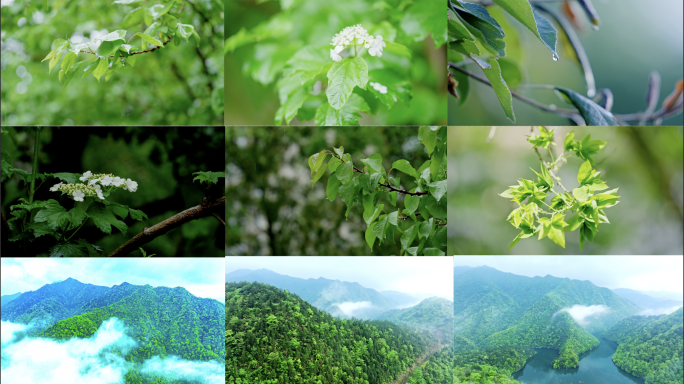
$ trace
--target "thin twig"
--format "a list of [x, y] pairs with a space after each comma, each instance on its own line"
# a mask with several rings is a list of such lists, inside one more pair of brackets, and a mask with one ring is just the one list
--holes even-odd
[[130, 253], [136, 250], [141, 246], [149, 242], [173, 229], [193, 220], [211, 216], [217, 211], [225, 209], [225, 197], [220, 197], [222, 198], [209, 200], [205, 198], [200, 205], [193, 207], [171, 217], [149, 228], [146, 228], [110, 254], [109, 257], [119, 257], [126, 256]]
[[224, 228], [225, 226], [225, 222], [215, 213], [212, 214], [212, 215], [223, 224]]
[[[153, 48], [141, 51], [136, 51], [132, 53], [129, 54], [129, 56], [151, 52], [152, 52], [160, 48], [162, 46], [154, 46]], [[173, 38], [172, 34], [167, 41], [163, 43], [163, 46], [167, 45]], [[81, 50], [80, 52], [82, 53], [86, 53], [95, 55], [96, 54], [92, 52], [87, 50]], [[107, 57], [115, 57], [115, 55], [110, 55]], [[120, 57], [125, 57], [127, 56], [121, 55], [117, 56]]]
[[534, 149], [543, 165], [547, 170], [549, 173], [558, 184], [566, 193], [569, 193], [567, 189], [563, 186], [560, 180], [545, 163], [537, 147], [534, 148]]
[[186, 1], [187, 0], [183, 0], [183, 2], [182, 6], [179, 11], [179, 15], [181, 14], [184, 8]]

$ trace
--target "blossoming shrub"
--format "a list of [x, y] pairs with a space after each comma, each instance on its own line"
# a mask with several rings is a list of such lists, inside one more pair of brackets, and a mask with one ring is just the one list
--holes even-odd
[[[313, 120], [316, 125], [325, 126], [358, 125], [363, 113], [376, 115], [385, 111], [393, 111], [411, 105], [414, 94], [413, 75], [430, 68], [425, 59], [409, 47], [415, 42], [422, 42], [431, 35], [435, 49], [447, 44], [447, 24], [443, 17], [443, 3], [436, 1], [389, 1], [372, 7], [367, 3], [344, 3], [345, 13], [332, 24], [342, 27], [334, 32], [311, 34], [304, 32], [309, 29], [330, 31], [322, 18], [336, 13], [336, 2], [300, 2], [290, 6], [282, 2], [283, 12], [250, 30], [243, 29], [226, 40], [225, 48], [228, 55], [241, 47], [256, 43], [251, 60], [243, 65], [243, 72], [261, 84], [274, 84], [281, 103], [273, 118], [276, 125], [289, 124], [295, 118], [300, 122]], [[435, 124], [429, 113], [424, 112], [410, 124]], [[301, 26], [292, 21], [313, 13], [321, 17], [306, 17], [307, 25]], [[441, 75], [429, 71], [431, 79]], [[363, 8], [372, 8], [364, 13]], [[419, 68], [412, 67], [418, 62]]]

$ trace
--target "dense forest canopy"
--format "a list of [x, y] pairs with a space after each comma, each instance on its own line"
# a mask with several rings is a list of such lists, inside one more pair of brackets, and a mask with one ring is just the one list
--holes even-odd
[[126, 384], [156, 383], [181, 384], [200, 384], [199, 382], [184, 380], [170, 382], [158, 377], [140, 372], [139, 369], [145, 361], [156, 356], [162, 359], [175, 357], [186, 360], [199, 361], [214, 361], [222, 365], [225, 357], [223, 335], [224, 308], [217, 300], [196, 297], [183, 288], [152, 287], [148, 285], [141, 286], [124, 283], [110, 288], [81, 283], [71, 277], [64, 281], [46, 285], [35, 291], [25, 293], [2, 307], [2, 320], [30, 325], [28, 335], [57, 340], [68, 340], [74, 338], [87, 338], [93, 336], [105, 321], [115, 318], [122, 321], [126, 328], [126, 334], [135, 341], [135, 346], [122, 356], [133, 366], [125, 375]]
[[272, 384], [281, 383], [342, 384], [381, 384], [391, 382], [407, 372], [417, 362], [421, 363], [440, 349], [439, 339], [429, 332], [405, 327], [385, 321], [369, 321], [338, 319], [325, 312], [319, 310], [296, 295], [263, 283], [226, 283], [226, 383], [239, 384], [256, 382]]

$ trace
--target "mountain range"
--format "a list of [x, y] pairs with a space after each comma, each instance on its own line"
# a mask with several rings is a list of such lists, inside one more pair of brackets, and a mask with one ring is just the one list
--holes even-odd
[[322, 277], [315, 279], [311, 278], [307, 279], [298, 278], [280, 274], [266, 269], [253, 270], [245, 269], [239, 269], [225, 275], [225, 282], [257, 282], [267, 284], [296, 294], [304, 300], [319, 309], [327, 312], [336, 317], [345, 318], [373, 319], [390, 310], [406, 308], [417, 304], [428, 296], [421, 294], [413, 295], [395, 291], [385, 291], [379, 292], [373, 289], [364, 287], [358, 283], [327, 279]]
[[[657, 314], [670, 313], [675, 309], [682, 306], [684, 302], [684, 298], [674, 299], [658, 298], [640, 291], [622, 288], [613, 289], [614, 292], [623, 297], [644, 308], [649, 309], [648, 314], [657, 315]], [[668, 292], [667, 296], [672, 298], [672, 293]]]

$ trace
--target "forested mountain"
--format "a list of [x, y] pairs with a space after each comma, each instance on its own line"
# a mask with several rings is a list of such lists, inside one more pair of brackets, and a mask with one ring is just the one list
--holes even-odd
[[410, 375], [410, 368], [426, 359], [440, 348], [438, 338], [429, 332], [405, 327], [386, 321], [371, 321], [338, 319], [308, 303], [294, 293], [264, 284], [243, 282], [239, 283], [226, 283], [226, 384], [250, 383], [273, 384], [299, 383], [304, 384], [381, 384], [393, 382], [403, 374]]
[[406, 384], [454, 384], [453, 375], [453, 350], [448, 346], [446, 346], [438, 352], [432, 355], [425, 363], [415, 370], [406, 382]]
[[511, 374], [521, 369], [525, 366], [526, 361], [536, 353], [532, 348], [525, 348], [503, 347], [498, 349], [479, 351], [464, 351], [456, 352], [454, 360], [455, 372], [454, 371], [455, 379], [454, 383], [468, 383], [509, 384], [520, 383], [511, 378]]
[[[598, 287], [590, 282], [550, 276], [532, 278], [499, 271], [489, 267], [484, 266], [473, 268], [454, 268], [454, 312], [455, 334], [465, 339], [458, 342], [460, 346], [472, 343], [480, 349], [493, 349], [502, 347], [553, 348], [559, 350], [560, 356], [554, 362], [554, 368], [578, 367], [578, 354], [599, 345], [599, 341], [590, 333], [603, 331], [623, 318], [639, 313], [642, 309], [630, 301], [619, 296], [607, 288]], [[581, 312], [594, 311], [594, 316], [583, 316]], [[575, 319], [571, 313], [580, 316]]]
[[421, 298], [415, 296], [400, 292], [391, 290], [386, 290], [388, 291], [384, 291], [378, 292], [387, 298], [391, 300], [401, 307], [414, 305], [421, 301]]
[[669, 315], [651, 316], [636, 316], [627, 318], [617, 323], [604, 333], [603, 337], [618, 343], [618, 347], [613, 359], [614, 364], [637, 377], [645, 378], [645, 384], [669, 384], [682, 383], [684, 379], [682, 370], [683, 364], [683, 309], [681, 308]]
[[676, 300], [659, 298], [654, 297], [635, 290], [621, 288], [613, 289], [614, 292], [623, 297], [644, 308], [655, 310], [662, 309], [666, 309], [678, 306], [682, 306], [684, 301], [683, 299]]
[[453, 339], [454, 320], [453, 311], [453, 302], [443, 298], [437, 297], [434, 297], [423, 300], [418, 304], [410, 308], [388, 311], [376, 317], [376, 320], [388, 320], [398, 324], [426, 329], [436, 333], [442, 341], [450, 343]]
[[7, 295], [0, 296], [0, 307], [2, 307], [6, 304], [7, 304], [17, 298], [22, 294], [22, 292], [18, 292], [18, 293]]
[[388, 310], [398, 308], [399, 304], [374, 289], [366, 288], [355, 282], [347, 282], [322, 278], [314, 279], [302, 279], [279, 274], [266, 269], [252, 270], [241, 269], [226, 274], [226, 282], [257, 282], [266, 284], [295, 293], [308, 303], [337, 317], [348, 318], [371, 319]]
[[[113, 317], [121, 320], [126, 328], [126, 333], [138, 344], [124, 356], [127, 361], [134, 363], [133, 367], [126, 375], [126, 384], [151, 383], [169, 383], [160, 378], [141, 375], [137, 369], [141, 363], [154, 356], [162, 357], [175, 356], [181, 359], [200, 361], [214, 360], [222, 364], [225, 358], [223, 327], [225, 323], [224, 305], [216, 300], [196, 297], [183, 288], [140, 286], [124, 283], [110, 288], [81, 283], [73, 279], [68, 279], [62, 282], [47, 285], [34, 292], [27, 292], [2, 308], [2, 320], [24, 324], [40, 322], [50, 327], [37, 327], [38, 336], [58, 340], [91, 337], [105, 321]], [[196, 384], [186, 380], [172, 383]]]
[[27, 324], [32, 321], [39, 322], [37, 332], [53, 324], [57, 321], [82, 313], [81, 306], [103, 294], [111, 288], [82, 283], [71, 278], [62, 281], [46, 285], [35, 291], [24, 292], [21, 296], [2, 307], [1, 320], [17, 323]]

